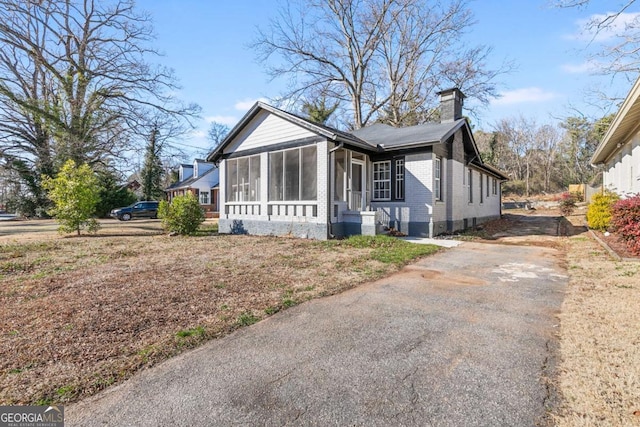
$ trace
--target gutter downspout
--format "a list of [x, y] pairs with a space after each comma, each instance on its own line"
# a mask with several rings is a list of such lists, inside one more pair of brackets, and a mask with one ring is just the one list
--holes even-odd
[[328, 154], [331, 154], [339, 149], [343, 148], [344, 144], [343, 142], [340, 142], [337, 146], [329, 150]]
[[327, 240], [333, 237], [332, 229], [331, 214], [332, 209], [331, 196], [332, 193], [331, 190], [332, 166], [331, 158], [331, 154], [340, 149], [344, 147], [344, 142], [340, 142], [338, 145], [331, 149], [327, 152], [328, 158], [327, 160], [328, 164], [328, 179], [329, 187], [327, 193], [327, 217], [328, 233]]

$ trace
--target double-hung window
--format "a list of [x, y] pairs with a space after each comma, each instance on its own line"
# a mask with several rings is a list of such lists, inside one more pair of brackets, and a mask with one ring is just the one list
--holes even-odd
[[226, 198], [228, 202], [260, 201], [260, 156], [252, 156], [250, 157], [242, 157], [234, 159], [230, 159], [226, 161], [226, 173], [227, 183], [226, 192], [227, 190]]
[[479, 189], [480, 203], [481, 205], [484, 201], [484, 192], [483, 185], [484, 179], [482, 174], [480, 172], [479, 177]]
[[379, 161], [373, 163], [373, 200], [382, 201], [398, 200], [400, 201], [404, 200], [405, 194], [405, 159], [403, 157], [390, 160]]
[[473, 173], [472, 169], [468, 168], [467, 171], [468, 177], [467, 181], [468, 195], [468, 203], [473, 203]]
[[205, 205], [209, 204], [209, 192], [207, 191], [202, 191], [199, 193], [200, 199], [200, 204]]
[[490, 197], [490, 178], [488, 174], [486, 177], [486, 194], [487, 198]]
[[373, 162], [373, 200], [391, 200], [391, 161]]
[[309, 201], [316, 200], [317, 196], [317, 147], [314, 145], [301, 148], [297, 148], [273, 153], [269, 153], [269, 200], [274, 201]]
[[436, 157], [434, 161], [434, 190], [435, 200], [439, 201], [443, 201], [442, 194], [442, 160], [440, 157]]
[[493, 195], [497, 195], [498, 194], [498, 190], [497, 179], [495, 178], [493, 178], [492, 185]]
[[405, 172], [404, 161], [405, 163], [404, 157], [400, 159], [396, 159], [394, 164], [395, 168], [394, 172], [395, 182], [395, 190], [394, 199], [399, 200], [403, 200], [405, 193], [405, 179], [404, 181]]

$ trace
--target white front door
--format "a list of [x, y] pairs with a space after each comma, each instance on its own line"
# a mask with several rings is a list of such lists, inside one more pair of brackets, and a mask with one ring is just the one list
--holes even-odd
[[362, 211], [365, 204], [364, 198], [365, 196], [365, 180], [366, 174], [364, 161], [353, 159], [351, 163], [349, 209], [355, 211]]

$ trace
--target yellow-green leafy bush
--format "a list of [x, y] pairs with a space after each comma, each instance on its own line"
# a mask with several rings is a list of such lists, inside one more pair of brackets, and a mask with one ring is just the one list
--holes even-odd
[[619, 196], [615, 193], [607, 191], [593, 195], [586, 214], [588, 227], [592, 229], [604, 231], [608, 229], [610, 225], [612, 216], [612, 206], [619, 200]]

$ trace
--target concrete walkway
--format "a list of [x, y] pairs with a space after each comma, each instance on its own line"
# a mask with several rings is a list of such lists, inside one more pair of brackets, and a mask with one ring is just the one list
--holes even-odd
[[432, 238], [418, 237], [408, 236], [406, 237], [400, 237], [400, 239], [409, 242], [419, 244], [430, 244], [443, 247], [450, 248], [456, 247], [463, 243], [463, 242], [459, 240], [439, 238]]
[[236, 425], [463, 426], [534, 426], [544, 414], [552, 394], [544, 379], [553, 365], [556, 321], [567, 281], [554, 248], [469, 243], [441, 252], [378, 282], [367, 284], [335, 296], [305, 303], [143, 372], [123, 384], [66, 409], [66, 426], [231, 426]]

